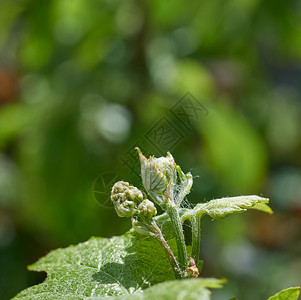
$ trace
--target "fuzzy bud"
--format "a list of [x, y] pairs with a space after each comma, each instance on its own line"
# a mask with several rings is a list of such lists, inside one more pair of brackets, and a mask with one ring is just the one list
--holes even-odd
[[147, 199], [145, 199], [139, 204], [138, 209], [139, 214], [144, 217], [148, 219], [152, 219], [157, 213], [157, 210], [154, 204], [154, 203]]
[[[140, 160], [141, 166], [141, 174], [143, 185], [146, 190], [150, 195], [155, 194], [160, 197], [168, 188], [169, 184], [175, 185], [177, 176], [176, 169], [176, 165], [172, 156], [169, 152], [167, 157], [163, 157], [157, 158], [151, 156], [148, 160], [142, 153], [139, 148], [135, 148], [138, 152]], [[158, 204], [161, 205], [160, 201], [158, 197], [153, 197]]]
[[143, 201], [143, 195], [141, 191], [137, 188], [133, 186], [129, 185], [129, 182], [120, 181], [115, 183], [112, 189], [111, 195], [111, 199], [114, 205], [116, 211], [119, 217], [131, 217], [136, 211], [137, 204]]
[[157, 158], [153, 157], [151, 159], [152, 162], [155, 166], [166, 178], [167, 182], [171, 182], [169, 181], [175, 182], [176, 178], [176, 164], [172, 155], [168, 152], [166, 157], [161, 157]]
[[141, 174], [143, 185], [145, 189], [155, 202], [165, 209], [168, 200], [173, 202], [173, 204], [179, 207], [186, 196], [189, 193], [193, 183], [192, 175], [190, 173], [184, 174], [179, 166], [175, 162], [173, 156], [168, 152], [166, 157], [162, 157], [156, 158], [152, 156], [147, 159], [142, 153], [139, 148], [136, 148], [139, 155], [141, 167]]

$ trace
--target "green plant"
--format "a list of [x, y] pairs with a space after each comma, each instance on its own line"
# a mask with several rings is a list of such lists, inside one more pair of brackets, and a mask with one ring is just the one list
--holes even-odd
[[[17, 295], [14, 299], [102, 299], [108, 297], [112, 299], [174, 299], [210, 299], [211, 292], [207, 288], [221, 288], [225, 280], [210, 278], [198, 278], [203, 263], [199, 260], [199, 252], [201, 236], [201, 217], [206, 214], [215, 219], [223, 218], [236, 212], [242, 212], [248, 209], [256, 209], [271, 214], [273, 210], [267, 205], [269, 199], [256, 196], [247, 196], [231, 197], [212, 200], [206, 203], [197, 204], [193, 209], [184, 208], [181, 204], [189, 193], [193, 183], [193, 176], [189, 173], [185, 174], [175, 162], [170, 152], [166, 157], [157, 158], [153, 157], [147, 159], [137, 147], [141, 165], [141, 175], [145, 192], [123, 181], [116, 182], [112, 188], [111, 199], [118, 216], [132, 218], [132, 229], [122, 236], [109, 239], [99, 238], [92, 238], [88, 241], [65, 249], [54, 250], [34, 264], [28, 269], [47, 272], [47, 278], [44, 283], [30, 288]], [[289, 288], [268, 299], [297, 299], [299, 294], [299, 288]], [[185, 244], [185, 238], [182, 225], [186, 219], [191, 223], [192, 237], [191, 247]], [[163, 212], [158, 215], [156, 205]]]

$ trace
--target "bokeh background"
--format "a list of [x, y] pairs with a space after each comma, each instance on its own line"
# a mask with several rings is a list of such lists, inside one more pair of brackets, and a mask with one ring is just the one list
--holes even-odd
[[26, 267], [50, 250], [87, 240], [91, 236], [110, 236], [124, 233], [130, 226], [129, 221], [118, 218], [106, 202], [111, 181], [117, 176], [140, 186], [133, 146], [138, 144], [147, 152], [161, 155], [170, 149], [183, 170], [193, 172], [195, 183], [189, 200], [194, 203], [224, 196], [255, 194], [270, 197], [274, 214], [270, 216], [253, 211], [216, 221], [204, 217], [201, 256], [205, 261], [202, 276], [228, 277], [228, 284], [221, 290], [215, 291], [213, 299], [229, 299], [234, 296], [245, 300], [263, 299], [286, 287], [300, 285], [301, 279], [301, 1], [249, 0], [208, 1], [85, 0], [0, 0], [0, 283], [1, 299], [8, 299], [24, 288], [42, 281], [46, 275], [27, 271]]

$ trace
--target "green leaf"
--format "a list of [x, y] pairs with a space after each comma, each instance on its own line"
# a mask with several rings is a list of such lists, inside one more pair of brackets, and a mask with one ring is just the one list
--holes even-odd
[[[141, 294], [132, 295], [128, 296], [114, 297], [110, 299], [117, 300], [150, 300], [157, 299], [172, 300], [176, 299], [195, 300], [209, 300], [211, 293], [207, 288], [221, 288], [224, 281], [212, 278], [206, 279], [188, 279], [172, 281], [167, 281], [154, 286], [147, 289]], [[106, 299], [104, 298], [94, 298], [97, 299]]]
[[285, 289], [274, 295], [268, 298], [268, 300], [297, 300], [299, 297], [300, 291], [300, 287], [290, 287], [292, 288]]
[[18, 294], [14, 299], [87, 299], [91, 297], [117, 296], [137, 293], [150, 286], [168, 280], [173, 280], [174, 276], [168, 261], [163, 251], [154, 239], [150, 238], [138, 238], [128, 233], [127, 235], [108, 239], [102, 238], [92, 238], [88, 241], [80, 244], [63, 249], [54, 250], [34, 264], [29, 267], [30, 270], [47, 272], [47, 278], [42, 284], [31, 287]]
[[272, 213], [272, 210], [265, 204], [269, 202], [269, 199], [253, 195], [251, 196], [247, 196], [229, 197], [218, 199], [212, 200], [207, 203], [197, 204], [194, 210], [197, 214], [204, 213], [215, 219], [220, 219], [230, 215], [236, 212], [242, 212], [248, 209], [256, 209], [265, 212]]
[[154, 299], [158, 297], [162, 299], [176, 299], [178, 295], [182, 295], [184, 299], [190, 299], [209, 300], [211, 292], [207, 288], [221, 288], [225, 281], [212, 278], [200, 279], [188, 279], [175, 281], [168, 262], [163, 252], [155, 240], [148, 238], [140, 239], [131, 234], [108, 239], [102, 238], [92, 238], [86, 242], [63, 249], [54, 250], [34, 264], [29, 267], [30, 270], [47, 272], [47, 278], [42, 284], [31, 287], [18, 294], [14, 299], [32, 300], [53, 299], [71, 300], [104, 299], [108, 297], [112, 299], [147, 299]]

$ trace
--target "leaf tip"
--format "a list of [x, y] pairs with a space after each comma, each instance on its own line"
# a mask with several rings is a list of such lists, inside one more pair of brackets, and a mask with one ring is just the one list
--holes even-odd
[[143, 154], [139, 147], [137, 147], [133, 148], [137, 151], [141, 164], [144, 160], [144, 162], [147, 160], [145, 156]]
[[139, 156], [143, 156], [142, 152], [139, 147], [137, 147], [133, 148], [137, 151]]
[[36, 267], [36, 263], [32, 263], [34, 264], [27, 265], [26, 268], [27, 270], [32, 271], [37, 271], [35, 267]]

